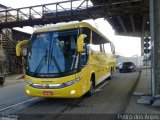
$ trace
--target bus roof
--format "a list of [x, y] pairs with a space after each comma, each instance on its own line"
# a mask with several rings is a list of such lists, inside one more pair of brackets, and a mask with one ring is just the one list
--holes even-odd
[[104, 36], [101, 32], [94, 27], [88, 23], [84, 22], [78, 22], [76, 23], [72, 23], [60, 24], [54, 25], [46, 26], [39, 28], [38, 28], [34, 31], [35, 33], [44, 32], [53, 31], [62, 30], [76, 28], [81, 28], [86, 27], [92, 30], [104, 38], [110, 42], [111, 42], [108, 38]]

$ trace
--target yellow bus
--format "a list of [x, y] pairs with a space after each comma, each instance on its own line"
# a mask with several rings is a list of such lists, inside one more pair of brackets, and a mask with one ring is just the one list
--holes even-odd
[[43, 27], [36, 30], [33, 33], [30, 40], [24, 40], [18, 43], [16, 47], [16, 52], [17, 56], [20, 56], [20, 48], [24, 45], [28, 45], [27, 50], [26, 60], [25, 91], [28, 96], [44, 97], [63, 98], [77, 98], [82, 96], [85, 94], [89, 96], [93, 94], [95, 86], [97, 85], [107, 78], [112, 78], [114, 72], [116, 68], [115, 56], [114, 54], [115, 52], [113, 43], [103, 35], [95, 28], [89, 24], [84, 22], [69, 24]]

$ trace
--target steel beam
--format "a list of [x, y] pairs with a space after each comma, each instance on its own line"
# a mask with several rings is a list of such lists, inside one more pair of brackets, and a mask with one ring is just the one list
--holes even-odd
[[135, 34], [136, 29], [135, 31], [135, 24], [133, 15], [130, 15], [130, 17], [132, 28], [132, 29]]
[[142, 20], [142, 34], [144, 34], [145, 30], [146, 23], [147, 19], [147, 14], [144, 14]]
[[158, 0], [150, 0], [150, 23], [151, 39], [151, 63], [152, 67], [151, 71], [152, 75], [151, 73], [152, 89], [152, 95], [153, 97], [159, 94], [160, 94], [160, 33], [159, 35], [160, 31], [160, 26], [159, 28], [160, 24], [160, 1]]
[[124, 25], [124, 23], [121, 17], [119, 16], [117, 17], [122, 27], [124, 32], [126, 33], [127, 31]]
[[[76, 0], [72, 0], [70, 1], [66, 1], [54, 3], [39, 5], [26, 7], [15, 9], [0, 11], [0, 29], [4, 28], [21, 27], [25, 26], [42, 25], [52, 23], [64, 22], [69, 21], [75, 21], [79, 20], [92, 19], [103, 18], [104, 16], [113, 17], [120, 16], [116, 18], [120, 19], [118, 20], [120, 21], [116, 22], [112, 19], [108, 19], [110, 23], [117, 24], [115, 28], [116, 31], [120, 33], [127, 33], [132, 31], [131, 29], [133, 29], [134, 33], [143, 31], [142, 30], [141, 25], [138, 25], [138, 30], [136, 27], [136, 23], [137, 25], [136, 19], [131, 16], [129, 15], [133, 15], [133, 17], [138, 14], [139, 15], [144, 14], [145, 11], [148, 10], [147, 4], [144, 5], [139, 3], [143, 0], [136, 1], [134, 0], [127, 1], [129, 0], [119, 2], [108, 0], [108, 2], [105, 0], [99, 0], [99, 4], [94, 4], [94, 6], [90, 5], [88, 5], [88, 0], [82, 0], [84, 1]], [[129, 22], [126, 24], [122, 23], [124, 22], [122, 18], [121, 17], [124, 16], [129, 16], [131, 21], [131, 26]], [[64, 3], [69, 3], [67, 4], [71, 6], [66, 7]], [[77, 5], [77, 1], [81, 2], [79, 3], [81, 4]], [[76, 5], [78, 7], [73, 7]], [[142, 13], [142, 9], [143, 7], [143, 11]], [[140, 19], [142, 18], [137, 18]], [[126, 31], [129, 30], [128, 32]]]
[[144, 36], [143, 35], [145, 34], [142, 34], [141, 39], [141, 56], [145, 55], [144, 54]]

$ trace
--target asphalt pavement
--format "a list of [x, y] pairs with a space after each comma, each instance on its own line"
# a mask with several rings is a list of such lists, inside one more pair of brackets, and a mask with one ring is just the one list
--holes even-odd
[[6, 117], [6, 115], [11, 115], [7, 117], [13, 117], [19, 120], [28, 120], [35, 119], [39, 120], [43, 119], [48, 120], [61, 120], [66, 119], [81, 120], [86, 118], [87, 120], [91, 119], [98, 120], [106, 120], [106, 118], [111, 119], [117, 119], [117, 115], [119, 114], [123, 114], [127, 108], [128, 105], [133, 92], [138, 80], [139, 72], [127, 73], [119, 73], [117, 72], [112, 80], [107, 80], [102, 83], [95, 91], [97, 91], [90, 97], [84, 97], [73, 99], [55, 99], [41, 98], [37, 98], [27, 97], [24, 92], [24, 82], [20, 82], [9, 86], [0, 87], [0, 114], [5, 115], [2, 117]]

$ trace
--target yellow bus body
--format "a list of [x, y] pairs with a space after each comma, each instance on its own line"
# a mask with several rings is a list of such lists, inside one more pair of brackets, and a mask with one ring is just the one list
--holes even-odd
[[[111, 73], [111, 68], [114, 73], [116, 67], [115, 56], [114, 54], [108, 54], [100, 52], [94, 52], [89, 55], [89, 59], [87, 63], [80, 72], [70, 75], [58, 78], [37, 78], [26, 75], [25, 76], [25, 80], [26, 82], [30, 82], [36, 84], [42, 85], [57, 84], [61, 84], [68, 81], [73, 80], [80, 77], [82, 78], [76, 83], [70, 86], [62, 88], [56, 89], [40, 89], [34, 88], [26, 84], [25, 85], [25, 91], [28, 96], [43, 97], [48, 98], [46, 97], [53, 98], [77, 98], [82, 96], [90, 90], [90, 83], [91, 77], [94, 73], [95, 79], [95, 86], [102, 82], [104, 80], [108, 77], [109, 77]], [[41, 32], [45, 32], [57, 30], [63, 30], [67, 29], [76, 28], [86, 27], [97, 33], [103, 37], [105, 38], [101, 33], [89, 24], [87, 23], [81, 22], [83, 23], [78, 23], [66, 25], [60, 25], [56, 27], [50, 27], [40, 28], [35, 31], [37, 33]], [[49, 95], [44, 95], [44, 92], [49, 92], [53, 93]], [[92, 42], [92, 36], [90, 39], [91, 39]]]

